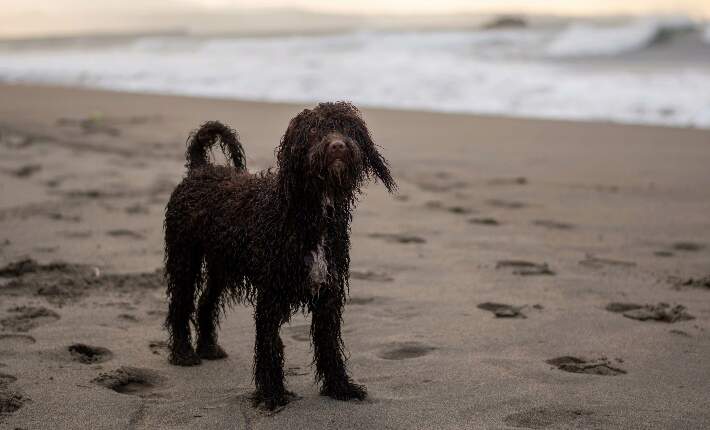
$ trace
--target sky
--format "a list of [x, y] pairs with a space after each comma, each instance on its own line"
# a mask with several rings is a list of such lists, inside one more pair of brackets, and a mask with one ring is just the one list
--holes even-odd
[[696, 14], [710, 14], [710, 3], [706, 0], [440, 0], [436, 1], [428, 0], [264, 0], [185, 0], [186, 3], [209, 7], [221, 7], [230, 6], [253, 7], [257, 5], [267, 5], [271, 7], [299, 7], [324, 11], [347, 13], [441, 13], [515, 11], [538, 13], [581, 14], [616, 13], [641, 13], [663, 11]]
[[64, 12], [87, 10], [111, 12], [118, 10], [163, 10], [168, 11], [172, 8], [201, 8], [214, 9], [231, 8], [252, 9], [275, 8], [297, 8], [327, 12], [367, 14], [388, 13], [402, 14], [415, 13], [439, 13], [509, 11], [544, 13], [574, 14], [672, 12], [706, 15], [710, 13], [710, 3], [706, 0], [518, 0], [325, 0], [123, 0], [119, 2], [103, 0], [0, 0], [0, 14]]
[[204, 15], [217, 15], [228, 10], [233, 14], [242, 11], [298, 9], [313, 12], [355, 15], [434, 15], [469, 13], [513, 13], [579, 15], [642, 14], [683, 14], [710, 20], [710, 0], [202, 0], [123, 0], [119, 2], [106, 0], [0, 0], [0, 37], [14, 37], [79, 33], [89, 31], [114, 31], [158, 28], [188, 22], [191, 14]]

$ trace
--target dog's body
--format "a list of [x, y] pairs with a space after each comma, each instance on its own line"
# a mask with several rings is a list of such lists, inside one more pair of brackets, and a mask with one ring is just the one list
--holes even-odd
[[[188, 140], [188, 174], [174, 191], [166, 209], [165, 229], [166, 273], [170, 303], [166, 325], [170, 334], [170, 362], [177, 365], [196, 365], [203, 359], [221, 359], [227, 355], [217, 343], [216, 327], [221, 309], [231, 301], [255, 304], [256, 338], [254, 372], [257, 391], [254, 399], [271, 409], [287, 402], [283, 371], [283, 345], [279, 337], [279, 327], [299, 310], [312, 312], [311, 332], [317, 378], [322, 382], [322, 393], [341, 400], [366, 397], [364, 387], [354, 384], [347, 373], [340, 328], [348, 284], [351, 211], [363, 181], [376, 176], [392, 191], [396, 187], [384, 159], [378, 152], [357, 109], [346, 103], [321, 103], [313, 110], [305, 110], [292, 120], [277, 152], [278, 170], [251, 174], [246, 171], [243, 150], [234, 131], [217, 122], [206, 123]], [[234, 167], [213, 166], [208, 162], [207, 151], [218, 139]], [[191, 345], [190, 320], [197, 329], [197, 349]]]

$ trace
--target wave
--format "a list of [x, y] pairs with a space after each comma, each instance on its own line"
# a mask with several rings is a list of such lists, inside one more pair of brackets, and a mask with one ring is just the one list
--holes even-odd
[[35, 82], [105, 88], [118, 90], [271, 101], [309, 102], [345, 98], [366, 106], [556, 118], [606, 120], [710, 128], [710, 78], [705, 69], [690, 62], [656, 68], [648, 62], [642, 69], [627, 66], [623, 60], [590, 68], [547, 59], [544, 51], [550, 39], [556, 36], [556, 28], [445, 32], [356, 32], [317, 36], [241, 37], [169, 36], [149, 36], [98, 46], [90, 44], [24, 48], [0, 47], [0, 82]]
[[676, 34], [696, 30], [695, 22], [686, 17], [681, 16], [677, 17], [651, 17], [635, 20], [622, 25], [612, 26], [603, 26], [574, 23], [551, 41], [546, 50], [548, 56], [555, 57], [611, 56], [648, 48], [669, 39]]

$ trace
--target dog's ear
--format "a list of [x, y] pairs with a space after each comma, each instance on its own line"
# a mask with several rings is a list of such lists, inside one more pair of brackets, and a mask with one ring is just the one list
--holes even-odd
[[288, 203], [293, 199], [298, 198], [292, 194], [302, 186], [305, 180], [305, 174], [304, 167], [308, 149], [308, 143], [313, 113], [313, 110], [305, 109], [291, 119], [278, 147], [275, 149], [279, 176], [279, 189], [283, 199]]
[[356, 140], [363, 154], [363, 161], [365, 173], [368, 177], [374, 177], [379, 179], [391, 194], [397, 191], [397, 185], [391, 175], [388, 162], [380, 153], [377, 146], [374, 142], [364, 121], [358, 109], [351, 105], [353, 112], [352, 126], [350, 132], [352, 138]]
[[276, 151], [276, 156], [279, 168], [288, 170], [290, 164], [299, 158], [298, 154], [304, 155], [307, 150], [309, 134], [310, 130], [309, 121], [312, 111], [309, 109], [304, 109], [290, 121], [286, 131]]

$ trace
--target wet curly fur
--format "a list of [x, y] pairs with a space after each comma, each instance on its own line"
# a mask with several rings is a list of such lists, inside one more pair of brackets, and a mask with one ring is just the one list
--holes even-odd
[[[315, 108], [304, 110], [292, 119], [276, 151], [277, 168], [250, 175], [246, 169], [243, 149], [235, 131], [218, 122], [207, 122], [188, 138], [186, 176], [173, 192], [166, 209], [165, 226], [165, 261], [169, 309], [165, 324], [170, 336], [170, 363], [183, 366], [198, 365], [202, 359], [219, 359], [228, 356], [217, 342], [217, 328], [221, 311], [230, 303], [247, 303], [255, 306], [256, 340], [254, 354], [255, 403], [270, 409], [286, 404], [290, 393], [285, 389], [283, 344], [279, 336], [279, 327], [299, 311], [312, 313], [311, 333], [316, 377], [322, 384], [321, 394], [342, 400], [366, 398], [365, 388], [353, 382], [347, 371], [341, 332], [342, 314], [349, 285], [350, 221], [361, 187], [369, 179], [379, 179], [391, 193], [396, 187], [385, 159], [378, 151], [358, 110], [348, 102], [320, 103]], [[218, 142], [233, 166], [220, 166], [209, 163], [208, 150]], [[196, 348], [192, 344], [190, 322], [196, 329]]]

